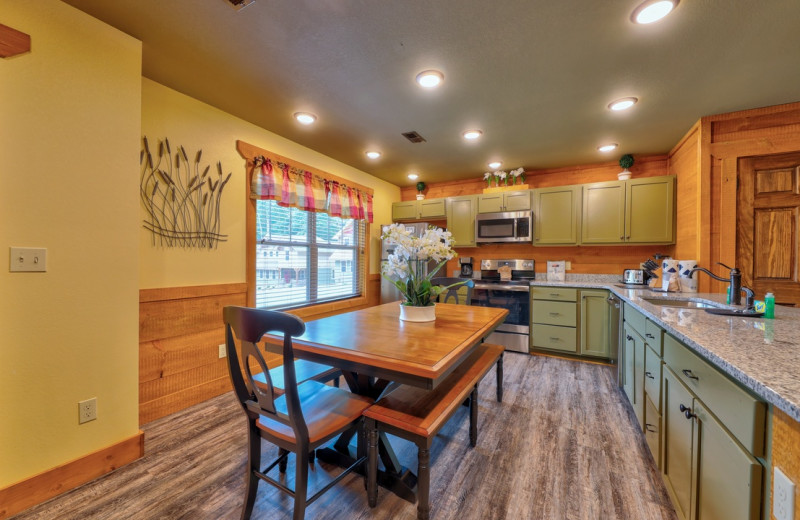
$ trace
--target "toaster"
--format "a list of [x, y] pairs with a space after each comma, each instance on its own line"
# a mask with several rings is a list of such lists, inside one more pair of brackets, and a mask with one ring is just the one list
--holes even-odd
[[647, 285], [647, 276], [644, 269], [626, 269], [623, 273], [622, 281], [624, 284], [641, 285]]

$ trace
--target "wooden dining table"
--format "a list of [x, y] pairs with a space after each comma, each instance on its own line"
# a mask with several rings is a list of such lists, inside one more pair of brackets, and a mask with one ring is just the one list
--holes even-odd
[[[293, 339], [295, 357], [321, 363], [341, 369], [351, 392], [378, 399], [390, 384], [401, 384], [433, 389], [451, 373], [493, 331], [503, 322], [508, 313], [507, 309], [440, 303], [436, 305], [436, 320], [429, 322], [408, 322], [399, 319], [399, 301], [384, 304], [307, 322], [305, 333]], [[382, 434], [379, 440], [379, 454], [386, 470], [379, 472], [378, 483], [409, 501], [415, 501], [416, 475], [399, 463], [388, 439]], [[318, 450], [317, 456], [323, 461], [345, 466], [353, 459], [349, 443], [358, 431], [354, 428], [338, 438], [332, 449]], [[280, 347], [281, 337], [266, 335], [268, 346]]]

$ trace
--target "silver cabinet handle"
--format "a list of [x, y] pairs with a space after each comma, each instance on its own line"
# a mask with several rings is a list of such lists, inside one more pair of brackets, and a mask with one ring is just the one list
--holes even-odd
[[558, 342], [562, 340], [561, 339], [556, 337], [550, 337], [549, 339], [554, 342]]
[[555, 312], [549, 312], [549, 315], [554, 317], [562, 315], [560, 314], [562, 313]]

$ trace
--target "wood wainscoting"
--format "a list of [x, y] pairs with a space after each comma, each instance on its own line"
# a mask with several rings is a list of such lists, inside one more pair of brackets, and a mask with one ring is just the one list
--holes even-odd
[[220, 359], [218, 346], [225, 343], [222, 310], [227, 305], [246, 305], [246, 283], [234, 283], [203, 286], [152, 289], [140, 289], [139, 319], [139, 421], [140, 425], [201, 402], [230, 390], [230, 384], [225, 357]]
[[[228, 305], [247, 306], [247, 283], [233, 283], [214, 285], [140, 290], [139, 317], [139, 424], [141, 425], [214, 397], [231, 390], [226, 359], [219, 357], [219, 345], [225, 344], [222, 308]], [[288, 311], [307, 321], [379, 304], [380, 275], [369, 274], [366, 281], [365, 295], [358, 298], [325, 303]], [[266, 355], [265, 359], [270, 367], [280, 365], [280, 358], [276, 355]]]

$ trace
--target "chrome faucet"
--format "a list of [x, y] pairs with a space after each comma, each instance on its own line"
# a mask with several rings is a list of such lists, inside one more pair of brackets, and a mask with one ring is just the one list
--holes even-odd
[[731, 304], [737, 305], [741, 305], [741, 293], [744, 291], [746, 295], [745, 305], [747, 310], [752, 310], [754, 307], [754, 293], [750, 288], [742, 286], [741, 281], [742, 276], [741, 271], [737, 268], [732, 268], [719, 262], [718, 264], [730, 270], [730, 275], [729, 279], [715, 275], [707, 269], [699, 267], [692, 268], [691, 275], [696, 271], [700, 271], [704, 272], [713, 278], [720, 281], [729, 282], [729, 287]]

